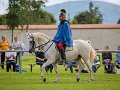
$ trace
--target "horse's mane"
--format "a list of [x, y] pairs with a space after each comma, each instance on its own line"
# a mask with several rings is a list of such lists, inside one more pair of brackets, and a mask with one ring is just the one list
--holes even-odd
[[53, 39], [47, 35], [43, 33], [37, 33], [39, 34], [45, 38], [48, 39]]
[[33, 36], [35, 40], [45, 40], [43, 41], [48, 40], [52, 40], [52, 38], [43, 33], [37, 32], [39, 33], [32, 33], [32, 37]]

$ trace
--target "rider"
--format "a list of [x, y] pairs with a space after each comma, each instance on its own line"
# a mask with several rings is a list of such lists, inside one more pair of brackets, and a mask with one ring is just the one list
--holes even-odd
[[72, 32], [71, 31], [69, 22], [66, 20], [66, 13], [65, 9], [61, 9], [61, 11], [59, 12], [61, 12], [59, 16], [60, 24], [58, 26], [58, 30], [54, 38], [53, 39], [53, 40], [56, 44], [59, 51], [61, 55], [61, 58], [64, 63], [66, 63], [66, 55], [65, 54], [66, 46], [71, 47], [73, 46], [72, 36]]

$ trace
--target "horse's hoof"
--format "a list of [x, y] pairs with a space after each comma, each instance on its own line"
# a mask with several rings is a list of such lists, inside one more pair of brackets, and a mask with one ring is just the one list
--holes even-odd
[[94, 79], [92, 78], [89, 80], [94, 81]]
[[54, 82], [58, 82], [58, 80], [54, 80]]
[[67, 68], [65, 68], [65, 71], [67, 71]]
[[59, 82], [60, 80], [61, 79], [58, 79], [54, 80], [54, 82]]
[[78, 83], [80, 79], [80, 78], [75, 79], [77, 80]]
[[86, 80], [89, 82], [91, 82], [91, 80]]
[[90, 79], [90, 80], [87, 81], [90, 82], [94, 81], [94, 79]]
[[46, 78], [43, 78], [43, 81], [46, 82]]

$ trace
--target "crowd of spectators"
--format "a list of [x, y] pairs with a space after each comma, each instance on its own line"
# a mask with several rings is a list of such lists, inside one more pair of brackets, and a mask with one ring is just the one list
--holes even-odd
[[[4, 69], [4, 65], [5, 65], [4, 63], [6, 59], [6, 71], [9, 72], [10, 69], [11, 71], [11, 65], [13, 65], [13, 72], [15, 72], [16, 66], [18, 59], [19, 55], [20, 56], [19, 52], [1, 52], [1, 60], [0, 58], [1, 62], [1, 68]], [[3, 34], [2, 39], [0, 42], [0, 50], [25, 50], [26, 48], [24, 44], [20, 41], [19, 42], [19, 38], [16, 34], [14, 37], [14, 41], [11, 43], [9, 43], [6, 36], [4, 35]]]

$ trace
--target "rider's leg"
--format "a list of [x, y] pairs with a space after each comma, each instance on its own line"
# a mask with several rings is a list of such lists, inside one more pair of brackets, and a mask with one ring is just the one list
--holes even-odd
[[65, 62], [63, 63], [66, 63], [66, 59], [65, 50], [63, 49], [60, 50], [61, 55], [61, 59]]
[[61, 58], [64, 62], [65, 64], [66, 62], [66, 54], [65, 56], [66, 45], [64, 43], [60, 42], [57, 44], [57, 46], [60, 52], [61, 56]]

